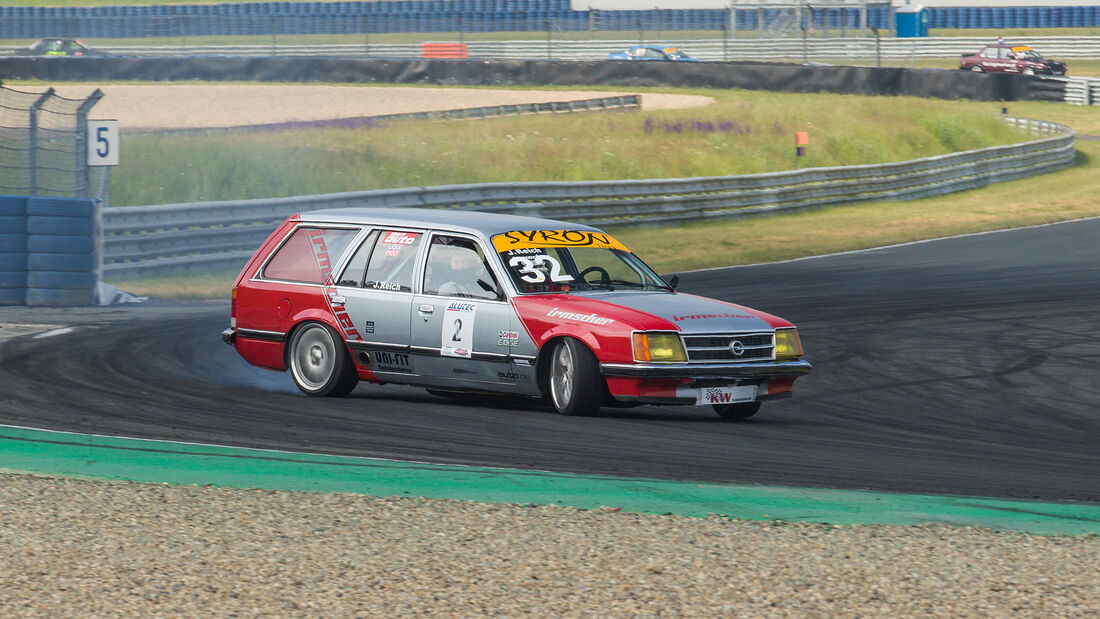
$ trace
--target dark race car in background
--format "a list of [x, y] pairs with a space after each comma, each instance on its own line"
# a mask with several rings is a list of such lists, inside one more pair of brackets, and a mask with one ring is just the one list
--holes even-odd
[[44, 38], [19, 51], [20, 55], [45, 56], [88, 56], [101, 55], [101, 53], [90, 49], [79, 40], [68, 38]]
[[1062, 62], [1044, 58], [1032, 48], [1027, 46], [1004, 44], [995, 44], [987, 46], [977, 53], [972, 55], [964, 55], [960, 61], [960, 69], [978, 72], [993, 72], [1016, 73], [1028, 75], [1066, 75], [1066, 65]]
[[689, 56], [677, 48], [672, 47], [652, 46], [633, 46], [624, 51], [609, 53], [609, 59], [616, 60], [668, 61], [679, 61], [698, 62], [701, 60]]

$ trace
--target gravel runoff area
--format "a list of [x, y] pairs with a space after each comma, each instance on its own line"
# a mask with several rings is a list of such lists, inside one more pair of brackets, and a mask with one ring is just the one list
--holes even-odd
[[839, 526], [650, 515], [549, 506], [480, 504], [459, 501], [110, 482], [4, 473], [0, 474], [0, 614], [6, 617], [291, 616], [355, 617], [440, 616], [681, 616], [704, 617], [765, 616], [1094, 617], [1100, 615], [1100, 541], [1094, 536], [1046, 537], [942, 526]]
[[[178, 128], [210, 128], [295, 121], [308, 121], [469, 108], [487, 106], [591, 99], [636, 93], [597, 91], [555, 91], [437, 87], [382, 87], [374, 86], [207, 84], [137, 85], [116, 84], [83, 85], [52, 84], [59, 96], [76, 99], [86, 98], [98, 87], [105, 95], [91, 110], [91, 118], [119, 120], [122, 130]], [[642, 108], [646, 111], [704, 106], [714, 101], [709, 97], [697, 95], [647, 93], [642, 96]], [[48, 86], [18, 86], [19, 91], [44, 92]]]

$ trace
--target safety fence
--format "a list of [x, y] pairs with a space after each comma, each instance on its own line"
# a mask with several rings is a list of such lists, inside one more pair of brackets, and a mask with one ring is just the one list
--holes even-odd
[[[674, 37], [654, 38], [651, 31], [648, 41], [645, 37], [613, 40], [566, 39], [549, 36], [543, 39], [511, 40], [465, 40], [467, 58], [484, 59], [604, 60], [612, 52], [622, 51], [630, 46], [649, 43], [678, 48], [694, 58], [712, 61], [756, 60], [831, 61], [858, 59], [870, 65], [885, 59], [952, 58], [975, 53], [994, 41], [983, 37], [894, 38], [890, 37], [858, 36], [823, 38], [734, 38], [678, 39]], [[115, 44], [95, 49], [107, 54], [123, 56], [313, 56], [322, 57], [419, 58], [423, 56], [423, 43], [378, 43], [366, 38], [359, 42], [320, 44], [298, 44], [276, 39], [269, 44], [197, 44], [181, 38], [174, 44], [160, 40], [150, 43], [148, 38], [139, 44]], [[1100, 58], [1100, 36], [1050, 36], [1028, 38], [1027, 43], [1048, 57], [1060, 59]], [[17, 55], [22, 52], [18, 47], [0, 48], [0, 55]]]
[[969, 189], [1058, 170], [1074, 164], [1074, 131], [1060, 124], [1008, 117], [1008, 121], [1041, 137], [1036, 140], [897, 163], [812, 169], [727, 177], [614, 181], [498, 183], [406, 188], [268, 199], [107, 208], [102, 219], [105, 236], [105, 277], [116, 279], [198, 270], [239, 268], [279, 222], [291, 214], [318, 209], [346, 207], [427, 207], [539, 216], [604, 226], [693, 222], [715, 218], [752, 216], [873, 200], [909, 200]]
[[85, 126], [89, 111], [103, 95], [98, 89], [85, 99], [69, 99], [58, 96], [52, 88], [40, 93], [26, 92], [0, 87], [0, 194], [39, 196], [65, 196], [76, 197], [90, 195], [91, 175], [87, 163]]
[[[302, 34], [479, 32], [584, 31], [623, 31], [748, 30], [770, 28], [791, 20], [795, 31], [804, 26], [818, 30], [856, 28], [863, 24], [884, 30], [892, 26], [890, 3], [876, 2], [839, 7], [802, 0], [786, 2], [745, 3], [717, 9], [571, 10], [569, 0], [381, 0], [370, 2], [264, 2], [232, 4], [71, 7], [0, 7], [0, 38], [20, 39], [44, 37], [127, 38], [131, 37]], [[973, 7], [928, 7], [929, 28], [1079, 28], [1100, 26], [1100, 6], [1031, 6]]]
[[71, 306], [91, 305], [94, 301], [98, 278], [98, 251], [96, 239], [98, 201], [93, 199], [41, 198], [18, 196], [0, 196], [0, 305]]

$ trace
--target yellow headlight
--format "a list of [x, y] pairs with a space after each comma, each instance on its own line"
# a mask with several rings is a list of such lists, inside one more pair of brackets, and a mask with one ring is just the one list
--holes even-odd
[[634, 333], [633, 338], [633, 344], [634, 356], [637, 361], [668, 362], [687, 362], [687, 357], [681, 341], [679, 335], [674, 333]]
[[799, 337], [795, 328], [786, 328], [784, 329], [777, 329], [775, 333], [775, 355], [776, 359], [796, 359], [802, 355], [802, 349]]

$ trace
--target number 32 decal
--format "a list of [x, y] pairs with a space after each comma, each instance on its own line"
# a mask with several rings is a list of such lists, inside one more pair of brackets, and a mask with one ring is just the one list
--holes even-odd
[[550, 271], [549, 276], [552, 282], [564, 282], [573, 281], [574, 277], [562, 273], [560, 263], [551, 256], [543, 254], [530, 257], [518, 256], [512, 257], [509, 261], [509, 267], [520, 267], [517, 271], [523, 281], [530, 283], [537, 283], [544, 282], [546, 278], [544, 271], [539, 269], [540, 265], [549, 264]]

